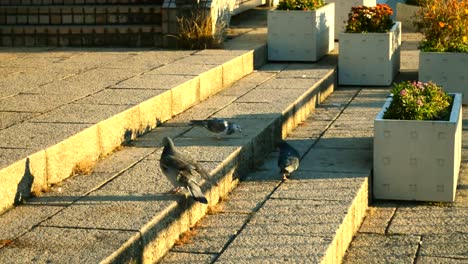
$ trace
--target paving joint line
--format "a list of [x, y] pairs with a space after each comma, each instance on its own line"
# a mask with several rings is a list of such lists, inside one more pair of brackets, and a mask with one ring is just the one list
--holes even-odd
[[[332, 119], [330, 121], [327, 125], [323, 130], [318, 136], [317, 138], [308, 149], [308, 150], [303, 153], [305, 154], [301, 157], [300, 161], [302, 161], [305, 156], [315, 147], [322, 138], [325, 133], [329, 130], [332, 124], [336, 122], [337, 118], [338, 119], [351, 103], [359, 94], [362, 90], [363, 89], [359, 89], [353, 96], [344, 106], [336, 116]], [[315, 112], [311, 114], [312, 117], [315, 113]]]
[[423, 235], [419, 236], [418, 246], [414, 256], [413, 261], [412, 263], [414, 264], [418, 262], [419, 254], [421, 249], [422, 241], [422, 236]]
[[252, 212], [248, 213], [248, 217], [236, 233], [236, 234], [229, 239], [223, 247], [219, 253], [211, 262], [211, 263], [215, 263], [224, 252], [240, 234], [246, 227], [249, 224], [253, 217], [263, 206], [270, 198], [275, 192], [282, 184], [285, 180], [281, 180], [273, 189], [258, 206], [254, 208]]
[[384, 232], [385, 235], [390, 235], [389, 232], [390, 226], [392, 223], [398, 209], [398, 207], [396, 207], [394, 211], [393, 209], [393, 212], [388, 222]]
[[49, 227], [62, 229], [66, 229], [83, 230], [95, 230], [114, 231], [118, 231], [133, 232], [137, 232], [141, 234], [139, 230], [129, 229], [124, 229], [106, 228], [98, 228], [88, 227], [70, 226], [65, 226], [47, 225], [41, 225], [41, 227]]

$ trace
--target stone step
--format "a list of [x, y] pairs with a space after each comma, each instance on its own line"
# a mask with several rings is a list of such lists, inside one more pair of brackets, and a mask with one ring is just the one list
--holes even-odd
[[163, 0], [0, 0], [0, 6], [27, 6], [32, 5], [37, 6], [41, 6], [48, 5], [46, 6], [63, 5], [86, 5], [84, 4], [93, 5], [130, 5], [151, 4], [162, 5]]
[[368, 208], [369, 194], [369, 180], [371, 171], [373, 120], [388, 94], [388, 90], [378, 89], [343, 88], [338, 87], [326, 100], [316, 107], [314, 113], [289, 134], [286, 140], [299, 151], [302, 157], [299, 168], [286, 182], [278, 172], [277, 164], [278, 152], [272, 152], [259, 167], [245, 177], [234, 190], [194, 227], [182, 235], [173, 248], [162, 258], [161, 263], [340, 263], [353, 236], [360, 226]]
[[80, 25], [107, 24], [111, 25], [122, 24], [157, 25], [161, 25], [161, 5], [102, 5], [98, 6], [94, 5], [63, 5], [41, 6], [30, 5], [20, 6], [4, 6], [0, 7], [0, 25]]
[[[205, 101], [197, 104], [137, 139], [98, 163], [91, 174], [73, 177], [40, 197], [36, 197], [0, 216], [0, 232], [4, 245], [0, 249], [0, 262], [40, 260], [54, 262], [86, 262], [91, 263], [156, 262], [167, 252], [182, 233], [195, 224], [215, 205], [224, 197], [258, 164], [273, 150], [275, 141], [287, 135], [313, 112], [316, 106], [332, 93], [335, 86], [336, 72], [334, 65], [309, 64], [267, 64], [259, 70], [248, 75]], [[159, 169], [158, 160], [161, 153], [161, 138], [168, 135], [174, 138], [177, 147], [195, 157], [210, 171], [213, 178], [219, 183], [215, 186], [203, 186], [209, 201], [209, 206], [194, 202], [185, 195], [166, 193], [172, 188]], [[191, 128], [188, 124], [189, 119], [198, 119], [207, 117], [220, 117], [235, 121], [243, 127], [242, 133], [224, 137], [220, 140], [200, 128]], [[210, 53], [217, 51], [204, 51]]]
[[8, 25], [4, 26], [0, 26], [0, 46], [9, 47], [25, 46], [29, 47], [36, 46], [70, 46], [74, 47], [89, 46], [97, 46], [114, 47], [118, 46], [125, 47], [148, 47], [161, 46], [163, 39], [160, 25]]
[[[248, 42], [244, 41], [247, 36], [241, 36], [226, 43], [226, 50], [181, 51], [137, 50], [64, 50], [31, 52], [0, 62], [0, 67], [11, 69], [19, 68], [19, 72], [0, 79], [0, 111], [6, 115], [6, 120], [2, 119], [0, 133], [0, 183], [0, 212], [9, 208], [23, 196], [29, 196], [31, 188], [36, 195], [75, 173], [80, 164], [92, 162], [107, 155], [124, 142], [131, 140], [200, 102], [221, 91], [266, 62], [264, 37]], [[24, 185], [24, 177], [28, 179]]]

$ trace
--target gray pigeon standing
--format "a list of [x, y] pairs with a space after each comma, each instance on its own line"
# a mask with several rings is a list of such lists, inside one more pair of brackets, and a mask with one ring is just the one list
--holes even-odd
[[236, 132], [237, 132], [241, 133], [242, 131], [241, 127], [237, 124], [233, 123], [233, 122], [218, 118], [212, 118], [214, 119], [198, 120], [191, 120], [190, 123], [193, 126], [199, 126], [204, 127], [210, 131], [211, 132], [219, 135], [220, 134], [230, 135]]
[[209, 174], [200, 164], [190, 157], [181, 152], [176, 149], [172, 140], [170, 137], [164, 137], [163, 142], [164, 148], [160, 160], [160, 166], [161, 170], [175, 188], [173, 191], [177, 192], [182, 188], [186, 188], [195, 200], [201, 203], [207, 204], [208, 202], [201, 189], [201, 183], [205, 180], [210, 181]]
[[283, 176], [283, 179], [287, 179], [291, 174], [293, 172], [298, 169], [300, 161], [300, 156], [297, 150], [295, 149], [285, 141], [281, 140], [278, 144], [279, 149], [280, 151], [278, 159], [278, 167], [280, 168], [280, 172]]

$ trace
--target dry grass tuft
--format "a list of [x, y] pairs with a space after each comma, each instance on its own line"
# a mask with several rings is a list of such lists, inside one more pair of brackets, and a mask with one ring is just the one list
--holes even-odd
[[13, 244], [14, 242], [13, 240], [7, 239], [3, 239], [1, 240], [0, 241], [0, 248], [1, 248], [10, 244]]
[[85, 159], [75, 165], [74, 169], [73, 167], [72, 175], [90, 175], [93, 171], [94, 167], [95, 169], [96, 162], [95, 160], [87, 159]]
[[179, 40], [179, 45], [184, 49], [196, 50], [201, 49], [212, 49], [221, 48], [224, 41], [224, 37], [226, 32], [226, 25], [222, 22], [217, 23], [214, 33], [212, 29], [213, 21], [209, 13], [201, 8], [197, 8], [189, 15], [185, 17], [178, 17], [177, 19], [179, 30], [179, 34], [175, 37]]
[[209, 206], [207, 210], [207, 214], [209, 215], [213, 215], [221, 213], [225, 212], [224, 211], [224, 207], [222, 203], [219, 203], [213, 206]]
[[198, 221], [193, 227], [189, 228], [189, 230], [180, 235], [179, 239], [175, 242], [175, 245], [178, 246], [191, 243], [191, 239], [195, 236], [196, 236], [198, 232], [197, 229], [200, 227], [202, 227], [201, 222], [202, 221]]

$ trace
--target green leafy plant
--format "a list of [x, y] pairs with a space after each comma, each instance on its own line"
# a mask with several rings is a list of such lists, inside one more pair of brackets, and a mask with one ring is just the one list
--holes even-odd
[[387, 32], [391, 29], [394, 23], [391, 17], [393, 10], [386, 4], [377, 4], [376, 6], [370, 7], [361, 5], [357, 6], [351, 8], [351, 12], [349, 14], [345, 32], [350, 33], [359, 33], [374, 32], [378, 33]]
[[426, 83], [414, 81], [408, 81], [406, 82], [396, 83], [391, 91], [393, 98], [391, 103], [384, 114], [384, 119], [413, 120], [448, 120], [450, 116], [451, 107], [453, 100], [452, 96], [443, 91], [441, 87], [431, 82]]
[[415, 24], [424, 35], [424, 39], [419, 46], [420, 50], [430, 52], [468, 52], [468, 0], [425, 0], [423, 4], [416, 14], [416, 19]]
[[276, 10], [315, 10], [325, 5], [325, 1], [323, 0], [283, 0], [278, 3]]

